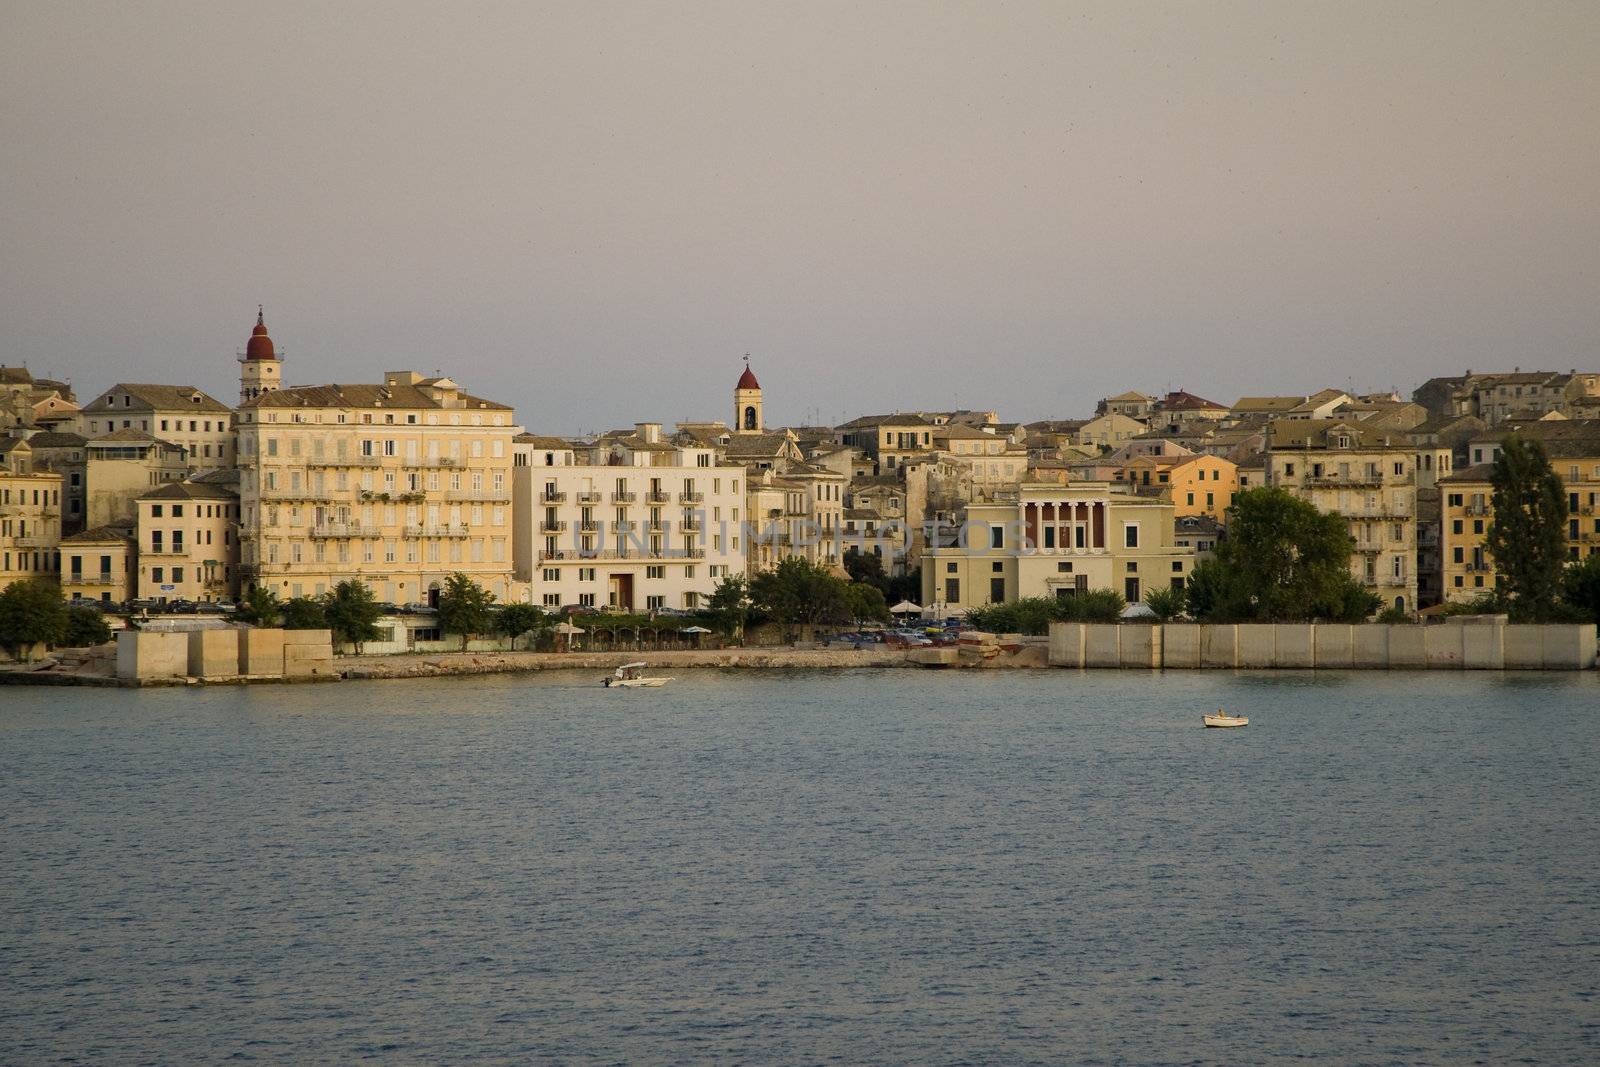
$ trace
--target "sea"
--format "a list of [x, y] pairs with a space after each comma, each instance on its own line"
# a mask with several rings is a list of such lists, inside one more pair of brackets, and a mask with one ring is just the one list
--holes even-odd
[[[597, 671], [310, 685], [128, 690], [0, 688], [0, 1062], [154, 1064], [207, 1062], [1141, 1064], [1590, 1064], [1600, 1061], [1600, 683], [1595, 673], [879, 671], [687, 670], [659, 690], [603, 689]], [[1244, 730], [1205, 730], [1200, 716], [1221, 707], [1252, 720]]]

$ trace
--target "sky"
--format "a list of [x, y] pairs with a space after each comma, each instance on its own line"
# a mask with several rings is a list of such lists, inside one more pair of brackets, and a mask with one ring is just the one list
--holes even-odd
[[83, 399], [118, 381], [187, 383], [232, 402], [240, 351], [262, 303], [290, 384], [376, 381], [384, 370], [444, 371], [474, 393], [514, 405], [529, 430], [570, 434], [645, 421], [729, 418], [744, 353], [762, 381], [769, 424], [835, 422], [864, 413], [966, 406], [1021, 420], [1082, 415], [1108, 393], [1184, 388], [1227, 404], [1243, 394], [1409, 389], [1428, 377], [1477, 368], [1600, 368], [1600, 5], [1585, 3], [679, 3], [18, 3], [0, 4], [0, 362], [71, 379]]

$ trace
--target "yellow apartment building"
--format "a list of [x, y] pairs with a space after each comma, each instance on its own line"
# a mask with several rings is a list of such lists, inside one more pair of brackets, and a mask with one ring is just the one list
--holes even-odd
[[240, 575], [245, 585], [261, 585], [284, 597], [321, 595], [346, 578], [363, 580], [383, 603], [434, 602], [448, 575], [461, 571], [504, 600], [511, 594], [512, 489], [513, 439], [518, 434], [511, 407], [465, 393], [452, 379], [391, 370], [379, 384], [326, 385], [267, 390], [249, 399], [238, 411], [241, 522]]
[[1289, 419], [1273, 421], [1267, 431], [1266, 484], [1286, 489], [1323, 511], [1344, 516], [1355, 544], [1351, 564], [1352, 576], [1383, 601], [1384, 606], [1412, 612], [1417, 609], [1416, 481], [1413, 450], [1404, 433], [1368, 428], [1351, 420]]
[[0, 516], [0, 590], [17, 581], [36, 578], [58, 578], [59, 570], [61, 476], [52, 472], [34, 472], [30, 467], [24, 442], [17, 442], [24, 447], [11, 447], [0, 455]]
[[237, 600], [239, 591], [239, 505], [237, 492], [226, 486], [193, 480], [163, 486], [139, 498], [137, 533], [137, 597], [162, 603], [179, 600], [206, 603]]
[[60, 580], [64, 597], [70, 600], [88, 600], [107, 606], [124, 603], [133, 597], [137, 581], [132, 531], [123, 526], [102, 526], [64, 537], [60, 545], [61, 559]]
[[118, 383], [84, 406], [78, 418], [83, 436], [93, 439], [121, 430], [138, 431], [182, 448], [185, 465], [193, 472], [234, 466], [236, 447], [232, 410], [219, 401], [193, 386]]
[[[1492, 461], [1461, 469], [1438, 480], [1442, 507], [1441, 537], [1444, 601], [1453, 602], [1468, 601], [1496, 588], [1496, 564], [1487, 546], [1486, 533], [1493, 520]], [[1567, 551], [1573, 561], [1600, 552], [1600, 424], [1568, 424], [1541, 440], [1554, 471], [1561, 480], [1567, 496]], [[1477, 454], [1496, 457], [1503, 434], [1475, 437], [1470, 445]]]

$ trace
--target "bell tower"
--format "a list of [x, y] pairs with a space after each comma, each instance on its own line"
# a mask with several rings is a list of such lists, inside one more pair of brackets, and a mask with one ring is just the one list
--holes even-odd
[[762, 390], [758, 381], [749, 366], [749, 357], [747, 353], [744, 358], [745, 367], [734, 391], [735, 409], [734, 429], [736, 433], [745, 434], [764, 433]]
[[279, 357], [265, 325], [263, 309], [258, 304], [258, 318], [244, 352], [237, 357], [241, 365], [240, 390], [240, 405], [265, 393], [276, 391], [281, 388], [282, 361]]

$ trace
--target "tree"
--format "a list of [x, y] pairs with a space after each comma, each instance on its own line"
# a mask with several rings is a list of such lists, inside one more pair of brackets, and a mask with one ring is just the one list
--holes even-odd
[[83, 605], [73, 605], [66, 608], [66, 622], [63, 644], [69, 647], [84, 647], [106, 643], [112, 639], [111, 630], [100, 609]]
[[281, 605], [282, 622], [283, 628], [291, 630], [304, 630], [329, 628], [324, 602], [318, 599], [302, 596], [292, 598]]
[[845, 587], [844, 604], [852, 620], [858, 625], [871, 621], [886, 621], [889, 617], [888, 605], [883, 593], [876, 585], [860, 582], [852, 582]]
[[236, 617], [239, 621], [253, 624], [260, 627], [272, 627], [278, 623], [281, 612], [281, 607], [277, 595], [269, 589], [259, 585], [251, 588], [246, 592], [236, 611]]
[[493, 608], [495, 597], [463, 573], [457, 572], [448, 577], [439, 598], [437, 616], [442, 632], [461, 635], [463, 652], [471, 639], [492, 630], [495, 620]]
[[67, 632], [68, 616], [59, 586], [45, 579], [31, 579], [13, 583], [0, 592], [0, 643], [14, 654], [24, 648], [41, 642], [53, 646], [61, 643]]
[[728, 575], [721, 579], [708, 599], [705, 614], [712, 627], [730, 641], [741, 639], [750, 614], [750, 603], [746, 578], [741, 575]]
[[1567, 504], [1563, 484], [1551, 467], [1541, 443], [1512, 435], [1503, 440], [1491, 475], [1493, 519], [1486, 534], [1486, 543], [1494, 560], [1513, 621], [1543, 622], [1556, 615], [1556, 600], [1567, 558], [1566, 538]]
[[1318, 511], [1312, 504], [1276, 487], [1263, 487], [1240, 492], [1229, 512], [1228, 536], [1219, 543], [1213, 556], [1192, 571], [1186, 598], [1190, 614], [1208, 621], [1293, 621], [1315, 619], [1358, 621], [1378, 610], [1379, 599], [1362, 588], [1348, 573], [1352, 542], [1343, 516]]
[[1574, 613], [1580, 613], [1595, 624], [1600, 624], [1600, 553], [1591, 553], [1581, 561], [1570, 564], [1562, 574], [1561, 595], [1563, 600]]
[[496, 631], [514, 639], [528, 633], [542, 633], [550, 624], [549, 618], [541, 607], [527, 603], [513, 603], [502, 606], [496, 616]]
[[890, 580], [884, 570], [882, 558], [877, 553], [865, 552], [858, 547], [853, 546], [844, 553], [842, 562], [851, 582], [868, 584], [877, 587], [886, 597], [890, 587]]
[[845, 617], [845, 582], [825, 569], [799, 557], [791, 557], [780, 560], [775, 567], [759, 573], [749, 580], [748, 586], [750, 599], [762, 607], [787, 628], [793, 625], [813, 625]]
[[370, 589], [363, 581], [352, 579], [339, 582], [323, 601], [324, 616], [335, 643], [354, 643], [359, 654], [365, 642], [378, 639], [382, 634], [376, 623], [383, 612]]
[[1186, 594], [1182, 587], [1154, 587], [1145, 594], [1144, 603], [1156, 616], [1160, 621], [1165, 622], [1184, 613]]

